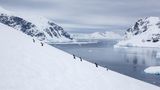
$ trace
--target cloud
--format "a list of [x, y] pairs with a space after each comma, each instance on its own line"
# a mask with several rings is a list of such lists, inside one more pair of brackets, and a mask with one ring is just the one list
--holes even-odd
[[89, 29], [95, 31], [95, 29], [100, 30], [98, 31], [103, 31], [107, 29], [111, 30], [124, 30], [126, 29], [134, 23], [137, 19], [146, 17], [151, 16], [159, 16], [160, 14], [160, 9], [159, 11], [160, 5], [160, 1], [158, 0], [0, 0], [0, 4], [6, 8], [13, 11], [21, 13], [31, 13], [45, 16], [51, 18], [57, 23], [63, 26], [65, 28], [63, 29], [72, 30], [78, 30], [85, 31]]

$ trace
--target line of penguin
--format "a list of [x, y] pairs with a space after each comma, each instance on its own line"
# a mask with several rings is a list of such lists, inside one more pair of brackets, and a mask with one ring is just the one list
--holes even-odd
[[[73, 54], [73, 59], [76, 59], [76, 55]], [[94, 63], [97, 68], [98, 68], [99, 65], [96, 63]], [[82, 61], [83, 59], [80, 57], [79, 58], [82, 63]], [[44, 45], [41, 41], [41, 46], [43, 46]], [[33, 39], [33, 43], [35, 43], [35, 39]], [[108, 70], [110, 69], [106, 68], [108, 72]]]
[[[96, 63], [94, 63], [97, 68], [98, 68], [99, 65]], [[73, 59], [76, 59], [76, 57], [73, 53]], [[81, 62], [83, 60], [80, 56], [79, 58]], [[105, 67], [108, 72], [109, 69]]]

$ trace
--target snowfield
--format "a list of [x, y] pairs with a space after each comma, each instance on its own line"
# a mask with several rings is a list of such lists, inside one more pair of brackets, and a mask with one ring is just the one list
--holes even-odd
[[153, 66], [146, 68], [144, 71], [145, 73], [154, 74], [160, 75], [160, 66]]
[[160, 90], [160, 87], [155, 86], [144, 82], [139, 80], [134, 79], [127, 76], [123, 75], [120, 74], [110, 70], [108, 71], [104, 68], [100, 67], [96, 68], [95, 65], [84, 60], [81, 62], [78, 57], [74, 60], [72, 55], [69, 54], [53, 47], [49, 45], [46, 44], [45, 43], [43, 47], [37, 39], [34, 44], [32, 38], [21, 32], [9, 27], [2, 24], [0, 24], [0, 42], [1, 40], [0, 49], [1, 50], [0, 57], [0, 90]]

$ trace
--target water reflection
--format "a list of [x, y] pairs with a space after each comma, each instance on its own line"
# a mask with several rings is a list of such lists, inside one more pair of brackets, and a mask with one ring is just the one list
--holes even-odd
[[140, 65], [145, 66], [143, 65], [147, 66], [156, 65], [160, 65], [160, 60], [157, 60], [156, 56], [157, 52], [159, 52], [158, 50], [149, 48], [129, 48], [117, 49], [118, 48], [114, 49], [114, 51], [120, 53], [120, 54], [124, 54], [124, 59], [126, 62], [126, 63], [135, 65], [139, 65], [142, 66]]

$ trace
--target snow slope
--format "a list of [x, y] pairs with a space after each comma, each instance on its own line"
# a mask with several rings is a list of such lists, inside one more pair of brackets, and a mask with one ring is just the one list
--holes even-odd
[[46, 42], [67, 42], [72, 40], [72, 37], [71, 39], [70, 34], [63, 30], [63, 28], [57, 25], [53, 22], [53, 20], [48, 19], [44, 17], [37, 15], [33, 15], [29, 13], [27, 14], [22, 14], [24, 13], [19, 14], [12, 12], [10, 12], [6, 10], [1, 7], [0, 8], [0, 23], [2, 23], [6, 25], [21, 31], [28, 35], [30, 35], [30, 36], [38, 38], [40, 40], [42, 40]]
[[0, 53], [0, 90], [160, 90], [160, 87], [155, 86], [120, 74], [110, 70], [108, 71], [107, 72], [105, 68], [100, 67], [96, 68], [94, 64], [88, 62], [83, 60], [82, 63], [77, 57], [75, 61], [72, 55], [69, 54], [55, 48], [46, 44], [45, 43], [43, 47], [37, 39], [35, 43], [33, 43], [32, 38], [10, 27], [0, 24], [0, 42], [1, 40], [0, 48], [1, 52]]
[[115, 45], [115, 47], [127, 47], [125, 46], [129, 47], [127, 46], [132, 47], [132, 46], [139, 47], [160, 47], [160, 21], [159, 17], [146, 17], [148, 18], [141, 19], [136, 22], [134, 26], [128, 29], [125, 33], [124, 39]]
[[79, 40], [80, 39], [121, 39], [121, 36], [119, 34], [112, 32], [107, 32], [107, 31], [103, 33], [99, 32], [96, 32], [88, 34], [78, 33], [73, 33], [70, 35], [74, 38]]

